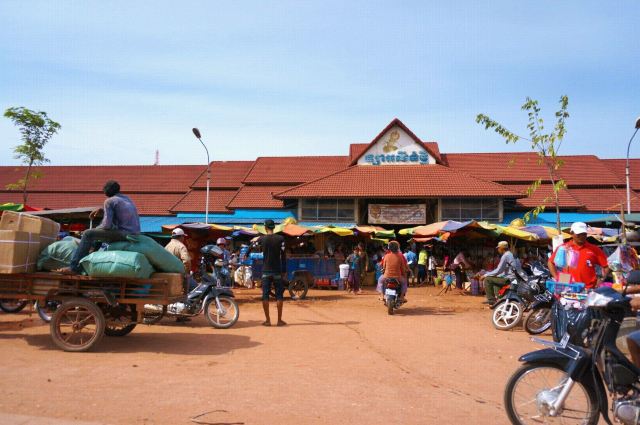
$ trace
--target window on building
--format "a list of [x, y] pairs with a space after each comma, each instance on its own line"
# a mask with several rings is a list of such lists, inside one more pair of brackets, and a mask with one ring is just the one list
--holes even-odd
[[303, 199], [301, 202], [301, 215], [300, 220], [307, 221], [329, 221], [333, 220], [338, 221], [351, 221], [355, 220], [354, 201], [350, 200], [322, 199]]
[[441, 220], [445, 220], [466, 221], [470, 220], [499, 221], [500, 217], [500, 203], [498, 199], [464, 199], [441, 199]]

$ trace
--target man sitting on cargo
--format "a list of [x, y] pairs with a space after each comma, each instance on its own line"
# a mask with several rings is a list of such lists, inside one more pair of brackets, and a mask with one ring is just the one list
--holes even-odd
[[108, 242], [125, 241], [128, 234], [135, 234], [140, 233], [140, 225], [138, 213], [135, 205], [130, 198], [120, 193], [120, 185], [115, 181], [111, 180], [106, 182], [103, 188], [103, 192], [107, 196], [103, 208], [95, 210], [90, 214], [90, 218], [95, 218], [101, 211], [105, 211], [101, 224], [94, 229], [86, 230], [83, 234], [80, 243], [73, 256], [69, 267], [57, 271], [67, 274], [81, 274], [80, 260], [88, 254], [91, 247], [95, 242]]

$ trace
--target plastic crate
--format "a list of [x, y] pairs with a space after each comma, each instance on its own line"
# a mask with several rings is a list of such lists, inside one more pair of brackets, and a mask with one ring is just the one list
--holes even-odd
[[563, 283], [552, 281], [546, 281], [546, 288], [551, 292], [555, 294], [559, 294], [568, 292], [572, 293], [576, 293], [583, 292], [585, 287], [585, 283]]

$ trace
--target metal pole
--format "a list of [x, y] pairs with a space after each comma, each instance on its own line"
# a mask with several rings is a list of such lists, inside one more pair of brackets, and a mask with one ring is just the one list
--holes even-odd
[[209, 201], [210, 178], [210, 161], [208, 149], [199, 136], [199, 130], [197, 134], [196, 131], [197, 129], [194, 129], [194, 133], [196, 137], [204, 147], [207, 155], [207, 177], [206, 194], [205, 209], [206, 207], [205, 214], [205, 224], [208, 224]]
[[631, 211], [630, 188], [630, 176], [629, 157], [630, 147], [631, 143], [635, 136], [638, 131], [637, 127], [633, 134], [628, 144], [627, 151], [625, 176], [626, 174], [626, 184], [627, 206], [627, 213], [631, 215]]
[[[206, 203], [205, 220], [205, 224], [208, 224], [209, 201], [210, 180], [210, 166], [209, 157], [208, 159], [207, 172], [206, 193]], [[207, 153], [207, 158], [208, 156], [208, 151]]]

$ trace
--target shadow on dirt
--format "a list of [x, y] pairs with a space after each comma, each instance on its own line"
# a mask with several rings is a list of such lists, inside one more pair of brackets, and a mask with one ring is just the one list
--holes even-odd
[[455, 313], [454, 309], [427, 307], [422, 307], [404, 308], [402, 307], [394, 312], [394, 315], [401, 316], [412, 316], [435, 315], [441, 316], [454, 315]]
[[[135, 353], [154, 353], [184, 355], [219, 355], [228, 353], [236, 350], [253, 348], [259, 346], [261, 342], [253, 341], [250, 337], [225, 333], [197, 334], [187, 332], [183, 333], [145, 333], [134, 330], [130, 335], [123, 337], [104, 337], [100, 343], [90, 352], [97, 353], [112, 353], [116, 354]], [[28, 344], [42, 350], [50, 350], [61, 351], [53, 342], [49, 334], [29, 335], [18, 333], [0, 333], [0, 340], [7, 340], [20, 338], [26, 340]]]

